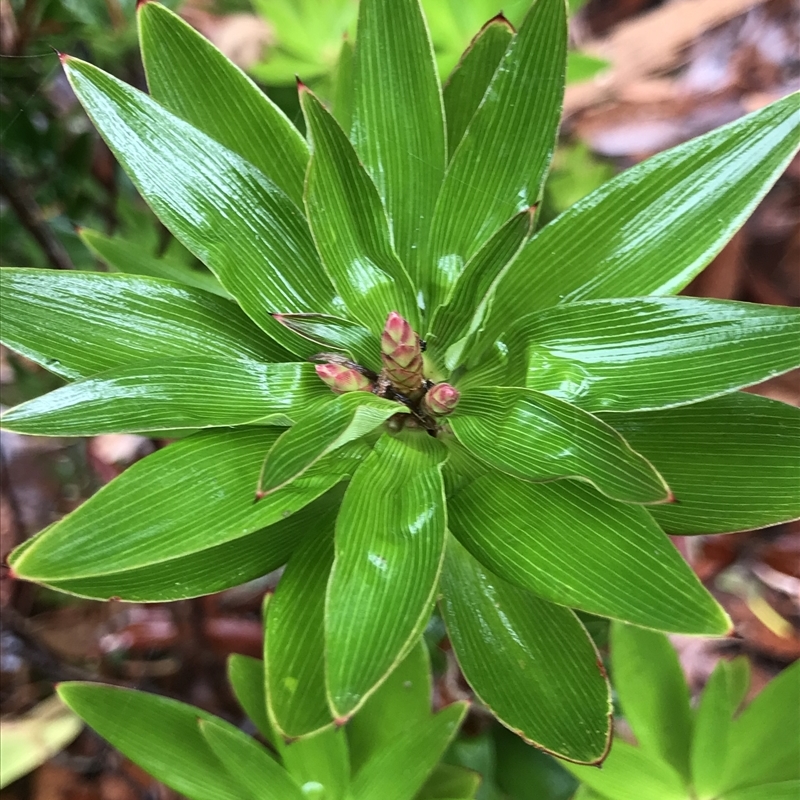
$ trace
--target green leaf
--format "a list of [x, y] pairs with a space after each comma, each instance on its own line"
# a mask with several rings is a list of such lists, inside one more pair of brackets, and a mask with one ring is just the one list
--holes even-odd
[[351, 757], [351, 766], [354, 774], [368, 761], [379, 754], [381, 750], [393, 748], [396, 740], [408, 728], [426, 723], [430, 715], [432, 689], [430, 660], [425, 642], [421, 639], [417, 644], [381, 685], [367, 700], [359, 711], [347, 725], [347, 732]]
[[426, 269], [419, 250], [426, 237], [444, 172], [446, 160], [445, 134], [441, 93], [426, 25], [418, 0], [364, 0], [360, 4], [353, 70], [354, 102], [350, 138], [383, 199], [390, 221], [395, 249], [411, 275], [414, 285], [419, 287]]
[[484, 387], [463, 392], [457, 408], [450, 419], [450, 425], [460, 442], [482, 460], [507, 473], [525, 479], [543, 481], [574, 476], [588, 481], [606, 495], [625, 502], [642, 503], [657, 503], [669, 500], [669, 490], [663, 479], [648, 461], [632, 449], [624, 439], [606, 423], [568, 403], [535, 391], [515, 388]]
[[658, 409], [692, 402], [739, 389], [787, 371], [800, 364], [800, 309], [694, 298], [655, 298], [596, 301], [561, 305], [523, 318], [508, 334], [507, 343], [512, 359], [519, 364], [520, 380], [511, 379], [509, 383], [521, 383], [577, 405], [588, 411], [633, 411]]
[[266, 618], [264, 657], [269, 714], [277, 731], [287, 739], [303, 736], [333, 724], [326, 698], [324, 668], [324, 609], [326, 588], [334, 557], [333, 538], [335, 515], [330, 515], [315, 526], [314, 535], [306, 538], [290, 560], [269, 606]]
[[425, 304], [435, 310], [472, 255], [511, 217], [538, 202], [555, 145], [563, 97], [567, 35], [566, 9], [563, 0], [536, 0], [502, 60], [449, 165], [435, 209], [426, 259], [431, 271], [425, 286]]
[[200, 709], [171, 699], [128, 689], [99, 684], [70, 682], [59, 684], [57, 691], [64, 702], [112, 745], [158, 780], [192, 800], [243, 800], [240, 789], [216, 757], [199, 730], [198, 720], [211, 720], [234, 731], [232, 726]]
[[5, 268], [0, 270], [0, 303], [3, 311], [2, 340], [6, 345], [57, 374], [70, 379], [83, 378], [107, 370], [161, 358], [205, 357], [223, 359], [249, 358], [264, 361], [286, 361], [286, 352], [257, 328], [233, 303], [198, 290], [167, 281], [124, 275]]
[[235, 426], [267, 420], [280, 424], [321, 404], [330, 394], [329, 389], [320, 381], [311, 363], [261, 363], [251, 360], [229, 360], [205, 358], [185, 358], [144, 363], [114, 369], [68, 385], [15, 407], [0, 417], [2, 428], [22, 433], [56, 436], [85, 436], [106, 433], [137, 432]]
[[569, 51], [567, 57], [566, 83], [571, 84], [583, 82], [592, 78], [610, 66], [610, 62], [604, 59], [596, 57], [586, 53], [578, 51]]
[[507, 326], [507, 321], [560, 303], [614, 297], [675, 294], [692, 280], [713, 258], [745, 220], [791, 160], [800, 143], [800, 93], [795, 93], [742, 119], [646, 160], [598, 188], [540, 231], [523, 250], [498, 285], [493, 311], [487, 324], [486, 339], [492, 342]]
[[369, 391], [345, 393], [331, 400], [323, 406], [300, 418], [296, 424], [282, 435], [267, 454], [260, 482], [260, 492], [268, 495], [289, 485], [328, 454], [371, 432], [397, 413], [407, 413], [408, 409], [398, 403], [374, 396]]
[[198, 723], [201, 734], [214, 754], [225, 767], [235, 783], [239, 785], [254, 800], [305, 800], [306, 796], [300, 787], [278, 763], [252, 738], [221, 720], [215, 721], [201, 719]]
[[616, 622], [611, 627], [612, 678], [623, 712], [631, 727], [641, 748], [674, 768], [688, 785], [690, 778], [690, 754], [693, 724], [689, 690], [677, 654], [665, 635]]
[[565, 481], [543, 484], [527, 483], [498, 473], [482, 477], [448, 500], [451, 530], [475, 557], [500, 576], [553, 602], [656, 629], [699, 634], [721, 634], [728, 631], [731, 623], [664, 534], [641, 507], [610, 501], [579, 482]]
[[253, 505], [253, 498], [263, 454], [275, 440], [277, 431], [255, 428], [236, 431], [201, 433], [177, 442], [136, 463], [74, 511], [37, 538], [16, 557], [12, 556], [13, 568], [20, 577], [47, 582], [109, 574], [140, 567], [151, 567], [167, 560], [198, 553], [245, 536], [290, 516], [327, 491], [354, 468], [354, 462], [364, 450], [357, 445], [352, 451], [340, 451], [335, 459], [323, 464], [286, 489]]
[[494, 279], [508, 262], [517, 254], [532, 230], [533, 214], [529, 209], [511, 218], [470, 260], [456, 282], [445, 306], [439, 306], [430, 323], [430, 334], [426, 337], [432, 354], [436, 357], [451, 345], [454, 352], [448, 351], [445, 360], [445, 366], [452, 368], [458, 362], [462, 349], [469, 353], [470, 347], [462, 337], [466, 337], [477, 329], [485, 313], [485, 303]]
[[451, 159], [478, 107], [481, 102], [501, 60], [505, 54], [514, 35], [513, 27], [501, 14], [487, 22], [473, 39], [443, 87], [443, 99], [447, 129], [447, 150]]
[[304, 174], [308, 159], [308, 148], [303, 138], [281, 110], [237, 67], [203, 36], [173, 13], [158, 3], [146, 3], [140, 6], [138, 17], [142, 59], [151, 96], [170, 111], [241, 156], [260, 170], [298, 205], [302, 203]]
[[800, 793], [800, 780], [791, 780], [734, 790], [726, 793], [721, 800], [796, 800]]
[[441, 469], [447, 452], [439, 442], [422, 432], [405, 432], [396, 438], [385, 433], [349, 483], [336, 524], [335, 559], [326, 597], [326, 675], [330, 707], [336, 718], [348, 718], [408, 652], [428, 618], [435, 595], [444, 552], [446, 518]]
[[300, 209], [280, 189], [250, 163], [158, 105], [152, 99], [85, 62], [68, 57], [64, 66], [73, 89], [97, 128], [154, 212], [182, 243], [215, 273], [224, 287], [237, 299], [245, 312], [289, 350], [305, 357], [312, 351], [270, 316], [272, 312], [342, 313], [334, 302], [334, 291], [320, 263], [305, 219]]
[[602, 769], [567, 764], [563, 765], [587, 786], [597, 791], [604, 800], [642, 800], [646, 798], [661, 800], [688, 800], [691, 796], [679, 774], [666, 763], [645, 752], [619, 739], [616, 739], [607, 759], [603, 762]]
[[489, 572], [450, 536], [442, 579], [442, 612], [457, 659], [465, 677], [479, 698], [503, 724], [536, 746], [564, 758], [582, 763], [600, 763], [611, 741], [610, 690], [597, 652], [591, 639], [572, 611], [546, 602], [506, 582]]
[[300, 86], [300, 101], [313, 145], [313, 153], [306, 180], [305, 201], [310, 225], [318, 250], [332, 282], [352, 313], [377, 335], [382, 332], [388, 312], [396, 310], [411, 321], [413, 327], [417, 327], [418, 310], [413, 286], [392, 245], [389, 223], [376, 187], [358, 159], [357, 154], [334, 118], [305, 86]]
[[344, 800], [350, 779], [347, 743], [344, 730], [328, 728], [313, 735], [285, 743], [280, 740], [278, 744], [282, 758], [286, 767], [310, 798], [320, 797], [324, 800]]
[[239, 654], [231, 654], [227, 661], [227, 676], [239, 704], [267, 742], [274, 744], [275, 736], [267, 715], [266, 704], [264, 672], [264, 663], [260, 660]]
[[415, 796], [415, 800], [464, 800], [470, 800], [475, 797], [481, 783], [481, 776], [476, 771], [446, 763], [440, 763], [435, 768], [426, 782]]
[[191, 268], [187, 265], [166, 256], [160, 257], [142, 251], [142, 243], [135, 240], [129, 240], [119, 236], [106, 236], [97, 231], [81, 229], [79, 233], [80, 238], [92, 253], [114, 270], [125, 273], [169, 280], [177, 282], [230, 299], [230, 295], [226, 292], [211, 273]]
[[800, 409], [748, 393], [738, 393], [697, 404], [655, 412], [605, 415], [604, 419], [615, 427], [633, 447], [656, 465], [674, 492], [677, 502], [648, 510], [669, 534], [703, 534], [752, 529], [787, 521], [800, 516]]
[[731, 744], [728, 754], [728, 764], [737, 765], [734, 774], [728, 776], [726, 789], [753, 787], [767, 782], [800, 781], [800, 715], [796, 712], [800, 705], [800, 661], [795, 661], [768, 684], [748, 707], [733, 722], [730, 737]]
[[335, 72], [332, 105], [333, 114], [340, 125], [346, 132], [351, 129], [353, 106], [353, 72], [354, 46], [350, 40], [346, 38], [343, 39]]
[[412, 725], [394, 739], [393, 746], [382, 748], [353, 776], [351, 787], [352, 800], [412, 800], [444, 753], [447, 746], [455, 735], [468, 707], [466, 703], [458, 702], [450, 705], [423, 723]]

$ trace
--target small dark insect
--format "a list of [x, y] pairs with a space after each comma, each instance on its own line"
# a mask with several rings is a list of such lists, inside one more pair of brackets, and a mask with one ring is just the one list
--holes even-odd
[[424, 353], [426, 351], [427, 347], [427, 341], [423, 339], [420, 338], [419, 341], [420, 351]]

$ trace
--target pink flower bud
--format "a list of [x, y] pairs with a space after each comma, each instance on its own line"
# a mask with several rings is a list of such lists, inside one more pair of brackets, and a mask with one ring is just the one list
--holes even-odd
[[423, 361], [419, 338], [410, 325], [401, 315], [393, 311], [388, 316], [381, 338], [381, 356], [386, 373], [394, 386], [400, 391], [411, 396], [420, 391], [423, 383]]
[[460, 392], [448, 383], [438, 383], [431, 388], [423, 398], [423, 402], [426, 408], [431, 414], [438, 415], [445, 415], [451, 413], [458, 403], [460, 396]]
[[315, 369], [319, 377], [336, 393], [344, 393], [356, 391], [371, 391], [372, 387], [370, 380], [356, 369], [339, 364], [329, 362], [321, 365], [316, 365]]

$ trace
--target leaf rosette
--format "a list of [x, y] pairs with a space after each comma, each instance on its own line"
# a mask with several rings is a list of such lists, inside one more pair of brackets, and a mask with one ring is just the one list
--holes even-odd
[[80, 596], [158, 602], [215, 592], [288, 564], [266, 618], [266, 694], [271, 722], [286, 738], [302, 737], [349, 720], [409, 653], [438, 601], [458, 663], [476, 695], [503, 723], [537, 746], [578, 763], [599, 763], [610, 742], [609, 689], [597, 652], [576, 610], [662, 631], [722, 636], [731, 622], [675, 550], [667, 536], [757, 528], [799, 516], [800, 411], [738, 390], [800, 365], [798, 309], [674, 297], [723, 247], [792, 158], [800, 142], [800, 95], [794, 95], [631, 168], [535, 232], [535, 214], [555, 145], [565, 78], [567, 23], [563, 0], [536, 0], [517, 31], [497, 17], [480, 31], [442, 88], [418, 0], [361, 0], [349, 91], [339, 92], [333, 114], [304, 85], [299, 87], [307, 139], [247, 77], [176, 16], [157, 3], [144, 3], [137, 14], [150, 96], [75, 58], [62, 57], [67, 77], [98, 130], [163, 224], [214, 273], [214, 289], [141, 275], [2, 270], [3, 340], [70, 383], [5, 413], [2, 426], [21, 433], [60, 436], [169, 431], [180, 439], [134, 465], [72, 513], [15, 551], [10, 560], [16, 575]]

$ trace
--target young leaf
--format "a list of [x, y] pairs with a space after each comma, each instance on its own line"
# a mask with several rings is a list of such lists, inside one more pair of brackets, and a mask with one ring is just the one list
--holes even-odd
[[272, 758], [265, 749], [249, 736], [221, 720], [199, 719], [198, 724], [201, 734], [214, 754], [224, 766], [233, 779], [252, 800], [305, 800], [306, 796], [299, 786], [279, 763]]
[[604, 415], [604, 419], [618, 430], [634, 448], [655, 464], [677, 496], [677, 503], [648, 509], [669, 534], [694, 534], [728, 532], [762, 527], [800, 517], [800, 409], [748, 393], [738, 393], [697, 404], [655, 412]]
[[354, 149], [334, 118], [308, 89], [300, 85], [300, 101], [313, 145], [313, 153], [306, 179], [305, 202], [312, 233], [322, 260], [334, 285], [352, 313], [377, 335], [382, 332], [388, 311], [396, 309], [416, 327], [417, 308], [414, 290], [406, 271], [393, 249], [387, 216], [375, 185], [359, 161]]
[[391, 224], [395, 249], [410, 273], [415, 286], [420, 286], [424, 267], [418, 252], [429, 227], [446, 163], [444, 123], [441, 93], [426, 25], [418, 0], [364, 0], [360, 4], [353, 70], [354, 102], [350, 138], [383, 199]]
[[281, 110], [250, 79], [203, 36], [172, 12], [160, 4], [151, 2], [140, 5], [138, 15], [140, 46], [150, 94], [160, 104], [253, 164], [297, 204], [302, 205], [304, 173], [308, 160], [308, 148], [303, 138]]
[[192, 800], [243, 800], [241, 789], [219, 761], [199, 730], [198, 720], [208, 720], [234, 731], [232, 726], [200, 709], [165, 697], [107, 685], [71, 682], [59, 684], [57, 691], [64, 702], [112, 745], [158, 780]]
[[569, 477], [587, 480], [607, 496], [624, 502], [641, 503], [658, 503], [667, 501], [670, 496], [666, 483], [648, 461], [632, 449], [620, 435], [604, 422], [568, 403], [532, 390], [491, 387], [464, 391], [449, 423], [460, 442], [482, 460], [507, 473], [524, 479], [543, 481]]
[[622, 708], [622, 712], [632, 728], [640, 747], [654, 757], [670, 765], [688, 785], [690, 778], [690, 754], [693, 724], [689, 690], [677, 654], [664, 634], [625, 625], [616, 621], [611, 628], [612, 677]]
[[494, 341], [507, 326], [507, 321], [560, 303], [615, 297], [676, 294], [705, 267], [746, 219], [800, 147], [800, 93], [795, 93], [735, 122], [648, 159], [601, 186], [540, 231], [509, 268], [499, 284], [485, 332], [486, 341]]
[[253, 498], [263, 454], [276, 439], [276, 430], [254, 428], [237, 431], [201, 433], [175, 443], [136, 463], [69, 515], [51, 527], [11, 560], [15, 572], [22, 577], [46, 582], [105, 575], [139, 567], [151, 567], [167, 560], [204, 551], [247, 535], [290, 516], [328, 490], [350, 472], [363, 451], [359, 445], [352, 452], [339, 451], [335, 460], [323, 464], [287, 489], [253, 505]]
[[68, 57], [64, 66], [73, 89], [100, 132], [141, 193], [165, 225], [193, 253], [210, 268], [251, 318], [291, 351], [307, 357], [314, 351], [272, 318], [271, 312], [300, 312], [337, 313], [334, 290], [322, 268], [306, 222], [299, 208], [273, 183], [247, 161], [166, 110], [150, 98], [91, 65]]
[[800, 365], [800, 309], [694, 298], [655, 298], [596, 301], [561, 305], [522, 319], [508, 334], [507, 341], [512, 360], [519, 357], [521, 383], [573, 403], [588, 411], [633, 411], [658, 409], [702, 400], [759, 382]]
[[441, 470], [447, 449], [425, 433], [407, 431], [396, 438], [385, 433], [356, 472], [348, 486], [336, 524], [335, 559], [326, 597], [326, 676], [330, 708], [337, 718], [348, 718], [408, 652], [428, 618], [435, 595], [443, 556], [446, 520]]
[[451, 159], [484, 96], [500, 62], [505, 54], [514, 35], [514, 28], [501, 14], [488, 21], [473, 39], [443, 87], [443, 99], [447, 129], [447, 151]]
[[332, 724], [326, 698], [324, 668], [324, 608], [326, 588], [334, 557], [333, 536], [335, 517], [331, 515], [325, 521], [324, 530], [315, 525], [314, 535], [306, 538], [289, 562], [267, 610], [264, 649], [264, 661], [269, 714], [277, 731], [285, 738], [294, 738], [307, 735]]
[[426, 253], [431, 272], [425, 284], [425, 304], [435, 310], [469, 259], [507, 219], [538, 202], [554, 148], [563, 98], [567, 36], [566, 8], [563, 0], [536, 0], [502, 60], [449, 165], [436, 206]]
[[392, 746], [382, 748], [354, 775], [351, 786], [351, 800], [412, 800], [440, 759], [456, 733], [467, 710], [467, 703], [458, 702], [450, 705], [423, 723], [411, 726], [393, 740]]
[[585, 629], [570, 610], [546, 602], [502, 580], [485, 569], [454, 539], [450, 536], [442, 578], [442, 612], [455, 653], [465, 677], [477, 695], [502, 723], [534, 745], [563, 758], [581, 763], [600, 763], [611, 745], [610, 690], [597, 652]]
[[275, 745], [275, 735], [267, 715], [264, 673], [264, 663], [260, 660], [239, 654], [233, 654], [228, 657], [227, 666], [227, 677], [239, 704], [267, 742]]
[[264, 363], [242, 359], [237, 361], [196, 357], [142, 363], [114, 369], [68, 385], [15, 407], [4, 414], [0, 420], [3, 428], [22, 433], [56, 436], [87, 436], [105, 433], [137, 432], [236, 426], [273, 420], [278, 424], [321, 405], [330, 393], [319, 379], [310, 363]]
[[471, 553], [496, 574], [550, 601], [605, 616], [656, 629], [701, 634], [723, 634], [731, 627], [729, 619], [643, 508], [605, 499], [586, 485], [569, 480], [537, 485], [497, 473], [482, 477], [448, 500], [451, 530]]
[[207, 357], [233, 360], [248, 358], [263, 361], [287, 361], [287, 353], [256, 327], [234, 303], [173, 282], [133, 276], [34, 269], [2, 268], [0, 272], [0, 304], [3, 310], [2, 341], [9, 347], [57, 374], [70, 379], [84, 378], [103, 371], [161, 358]]

